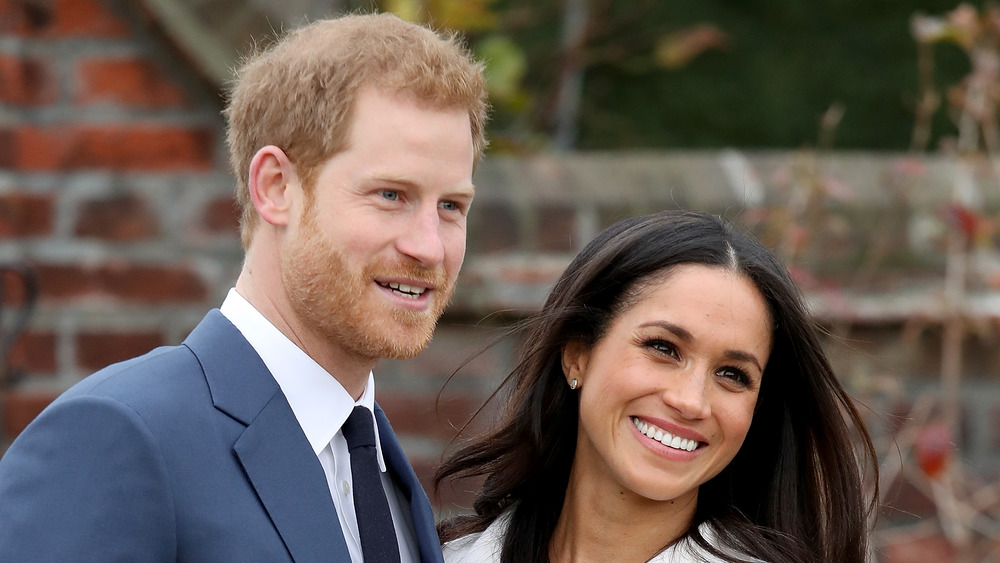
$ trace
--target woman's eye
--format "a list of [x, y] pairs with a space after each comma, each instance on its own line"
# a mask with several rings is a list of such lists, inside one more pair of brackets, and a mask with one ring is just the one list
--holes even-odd
[[395, 201], [399, 199], [399, 192], [395, 190], [385, 189], [380, 191], [380, 195], [385, 199], [391, 201]]
[[716, 373], [717, 376], [733, 381], [743, 386], [749, 386], [751, 382], [750, 378], [744, 371], [737, 368], [729, 367], [719, 369]]
[[676, 359], [679, 355], [677, 348], [669, 342], [662, 340], [654, 340], [646, 341], [645, 346], [652, 349], [660, 354], [669, 356]]

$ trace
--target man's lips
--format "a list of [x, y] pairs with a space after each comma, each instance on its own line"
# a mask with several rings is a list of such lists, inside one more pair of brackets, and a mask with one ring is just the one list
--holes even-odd
[[431, 288], [423, 285], [413, 285], [412, 283], [390, 282], [376, 281], [380, 286], [389, 290], [394, 294], [404, 298], [416, 300], [421, 298]]

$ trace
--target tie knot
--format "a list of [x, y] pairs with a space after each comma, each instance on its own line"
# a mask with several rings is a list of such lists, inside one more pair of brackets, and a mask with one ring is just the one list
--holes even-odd
[[371, 411], [362, 406], [356, 406], [342, 427], [342, 431], [347, 441], [349, 450], [353, 450], [359, 447], [375, 447], [375, 436]]

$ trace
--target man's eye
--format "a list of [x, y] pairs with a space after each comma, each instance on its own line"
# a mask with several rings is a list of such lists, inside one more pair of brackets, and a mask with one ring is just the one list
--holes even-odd
[[399, 199], [399, 192], [395, 190], [384, 189], [386, 190], [381, 190], [380, 195], [385, 199], [391, 201], [395, 201]]
[[458, 210], [459, 208], [458, 203], [451, 201], [441, 201], [441, 206], [444, 210], [451, 211]]

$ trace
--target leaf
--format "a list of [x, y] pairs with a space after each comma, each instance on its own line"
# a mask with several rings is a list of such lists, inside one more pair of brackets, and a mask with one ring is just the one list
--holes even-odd
[[705, 51], [712, 49], [722, 50], [728, 46], [728, 38], [726, 34], [711, 24], [700, 24], [659, 37], [654, 54], [655, 59], [660, 66], [671, 69], [680, 68]]
[[505, 35], [492, 35], [477, 43], [475, 50], [476, 57], [485, 62], [486, 68], [484, 74], [491, 97], [494, 102], [509, 103], [515, 101], [521, 91], [521, 84], [527, 70], [527, 59], [521, 48]]
[[423, 2], [419, 0], [385, 0], [384, 7], [385, 11], [389, 12], [408, 22], [420, 23], [424, 18]]
[[946, 468], [955, 448], [950, 432], [945, 425], [933, 423], [925, 426], [919, 430], [915, 439], [914, 446], [918, 465], [921, 470], [928, 478], [935, 479], [939, 478]]
[[495, 0], [433, 0], [430, 4], [431, 15], [435, 24], [451, 29], [459, 30], [468, 32], [473, 31], [486, 31], [495, 29], [499, 20], [497, 15], [491, 8]]
[[947, 23], [942, 18], [927, 16], [919, 13], [912, 16], [910, 23], [911, 33], [915, 40], [921, 43], [932, 43], [946, 39], [950, 37], [950, 31]]
[[982, 230], [984, 219], [980, 213], [973, 209], [956, 203], [952, 203], [947, 206], [945, 211], [952, 224], [959, 230], [967, 241], [973, 242], [977, 240], [979, 234]]

